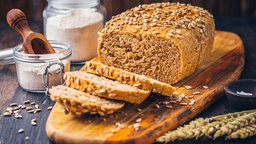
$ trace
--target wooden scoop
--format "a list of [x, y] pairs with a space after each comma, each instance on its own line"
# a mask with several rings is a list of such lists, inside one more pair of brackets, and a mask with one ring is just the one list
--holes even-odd
[[21, 10], [17, 9], [13, 9], [9, 11], [7, 15], [7, 21], [10, 27], [14, 29], [22, 36], [23, 40], [23, 50], [25, 53], [32, 54], [42, 54], [55, 53], [55, 51], [51, 46], [47, 39], [40, 33], [33, 32], [29, 27], [28, 24], [27, 19], [25, 15]]

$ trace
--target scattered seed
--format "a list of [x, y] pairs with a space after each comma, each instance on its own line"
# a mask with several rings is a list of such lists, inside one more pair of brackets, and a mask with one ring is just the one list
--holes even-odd
[[138, 123], [142, 121], [142, 120], [143, 119], [139, 118], [135, 121]]
[[125, 126], [125, 124], [119, 122], [118, 121], [115, 125], [120, 128], [124, 128]]
[[20, 129], [19, 128], [18, 133], [23, 133], [24, 131], [24, 129]]
[[142, 109], [138, 108], [137, 109], [138, 111], [142, 111]]
[[7, 107], [6, 111], [13, 111], [13, 108], [11, 107]]
[[161, 107], [157, 104], [155, 104], [155, 107], [158, 109]]
[[21, 109], [25, 109], [26, 107], [27, 106], [23, 105], [22, 104]]
[[35, 118], [30, 121], [32, 122], [36, 122], [37, 120]]
[[208, 89], [210, 87], [206, 86], [203, 86], [204, 89]]
[[17, 106], [19, 104], [15, 103], [11, 103], [10, 106], [12, 107], [13, 106]]
[[8, 112], [6, 112], [5, 111], [4, 116], [8, 117], [6, 116], [11, 116], [12, 113]]
[[188, 90], [191, 89], [192, 89], [192, 87], [187, 85], [183, 87]]
[[196, 91], [191, 94], [196, 95], [200, 94], [200, 92], [198, 91]]
[[189, 105], [194, 105], [195, 101], [196, 100], [191, 99]]
[[16, 117], [14, 118], [18, 119], [22, 119], [22, 115], [18, 115], [20, 114], [14, 116]]
[[189, 98], [193, 98], [195, 96], [192, 95], [190, 96], [187, 97]]
[[185, 102], [180, 103], [178, 104], [181, 105], [186, 106], [188, 104]]
[[36, 109], [39, 109], [39, 105], [37, 103], [35, 106]]
[[177, 101], [172, 100], [170, 101], [168, 102], [170, 103], [177, 103]]
[[31, 103], [30, 102], [30, 100], [26, 100], [22, 103], [27, 104]]
[[171, 108], [170, 109], [174, 107], [170, 105], [166, 105], [165, 107], [167, 108]]
[[27, 135], [25, 138], [25, 140], [29, 140], [30, 139]]
[[33, 109], [32, 107], [26, 107], [26, 110], [29, 111]]
[[139, 131], [138, 130], [140, 126], [140, 124], [139, 123], [135, 123], [134, 125], [133, 123], [133, 126], [135, 130], [135, 131]]
[[53, 106], [50, 106], [46, 109], [51, 110], [52, 110]]
[[36, 102], [32, 102], [29, 104], [34, 105], [36, 104]]
[[15, 114], [21, 112], [20, 110], [16, 110], [12, 112]]
[[34, 126], [38, 125], [37, 124], [36, 122], [32, 121], [31, 120], [31, 125]]
[[38, 108], [34, 110], [34, 113], [42, 112], [40, 111], [42, 110]]
[[27, 111], [30, 113], [34, 113], [34, 112], [33, 108], [32, 110]]
[[13, 110], [19, 110], [21, 108], [19, 107], [14, 107]]

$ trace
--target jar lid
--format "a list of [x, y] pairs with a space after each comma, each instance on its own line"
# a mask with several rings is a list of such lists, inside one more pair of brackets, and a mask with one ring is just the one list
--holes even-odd
[[50, 45], [53, 47], [56, 52], [55, 53], [45, 54], [30, 54], [24, 53], [23, 49], [22, 48], [22, 44], [21, 44], [17, 46], [13, 49], [13, 57], [15, 61], [18, 61], [32, 63], [40, 63], [48, 61], [57, 60], [61, 60], [66, 59], [71, 56], [72, 53], [71, 48], [69, 43], [56, 41], [50, 40], [49, 41]]
[[93, 7], [99, 4], [101, 2], [98, 0], [48, 0], [48, 4], [49, 4], [57, 8], [74, 8], [85, 7], [83, 6], [88, 7]]
[[5, 48], [7, 49], [0, 50], [0, 65], [13, 64], [14, 63], [13, 54], [13, 48]]

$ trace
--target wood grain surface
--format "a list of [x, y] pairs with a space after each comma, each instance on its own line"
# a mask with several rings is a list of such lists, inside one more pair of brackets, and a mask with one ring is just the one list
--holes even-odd
[[[220, 31], [216, 33], [213, 52], [211, 50], [212, 55], [205, 65], [198, 69], [194, 74], [175, 85], [180, 87], [187, 85], [194, 87], [192, 89], [185, 92], [185, 95], [192, 98], [186, 98], [182, 101], [189, 103], [191, 99], [196, 101], [194, 105], [189, 105], [183, 106], [177, 103], [170, 105], [174, 108], [167, 108], [164, 103], [169, 98], [155, 94], [151, 94], [149, 98], [140, 105], [127, 104], [122, 110], [110, 116], [84, 115], [81, 117], [74, 117], [71, 115], [65, 115], [61, 106], [56, 103], [48, 118], [46, 125], [46, 134], [51, 140], [57, 143], [153, 143], [156, 138], [168, 131], [174, 129], [190, 120], [200, 113], [223, 95], [223, 88], [225, 84], [236, 79], [238, 79], [242, 71], [244, 63], [244, 49], [241, 39], [234, 33]], [[137, 123], [141, 126], [137, 129], [133, 125]], [[202, 87], [205, 85], [209, 87], [207, 90]], [[125, 124], [123, 128], [117, 125], [121, 124]], [[194, 95], [193, 92], [200, 92], [200, 94]], [[142, 122], [135, 122], [140, 118]]]

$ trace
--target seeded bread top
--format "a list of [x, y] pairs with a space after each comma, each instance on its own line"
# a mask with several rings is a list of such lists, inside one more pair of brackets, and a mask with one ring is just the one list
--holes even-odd
[[115, 16], [113, 16], [111, 20], [107, 22], [105, 27], [102, 31], [100, 35], [104, 35], [105, 33], [118, 32], [131, 33], [139, 35], [155, 35], [166, 38], [177, 39], [182, 39], [186, 35], [191, 33], [191, 31], [199, 36], [199, 39], [203, 39], [205, 34], [206, 33], [210, 33], [213, 31], [214, 27], [208, 31], [205, 27], [209, 26], [214, 25], [213, 16], [208, 11], [196, 6], [192, 6], [189, 4], [170, 3], [168, 2], [166, 3], [157, 3], [140, 5], [127, 11]]

